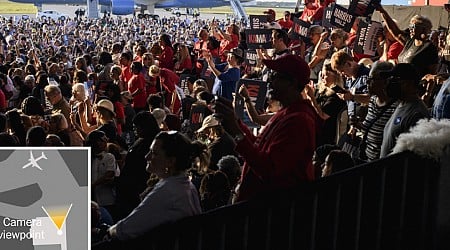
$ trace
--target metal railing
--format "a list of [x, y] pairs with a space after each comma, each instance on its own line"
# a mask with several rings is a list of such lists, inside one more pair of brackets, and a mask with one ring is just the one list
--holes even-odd
[[126, 242], [112, 242], [106, 249], [127, 249], [179, 250], [183, 249], [202, 250], [248, 250], [252, 249], [265, 250], [323, 249], [332, 250], [336, 249], [355, 250], [403, 249], [408, 250], [417, 249], [436, 250], [436, 227], [439, 174], [440, 169], [438, 164], [408, 152], [404, 152], [393, 156], [353, 168], [315, 182], [302, 185], [295, 189], [278, 191], [253, 200], [217, 209], [207, 213], [181, 220], [173, 224], [162, 226], [135, 240]]

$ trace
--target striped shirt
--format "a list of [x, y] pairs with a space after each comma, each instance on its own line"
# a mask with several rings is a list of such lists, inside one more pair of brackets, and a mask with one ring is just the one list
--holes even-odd
[[367, 135], [366, 148], [366, 155], [369, 162], [380, 158], [381, 146], [382, 145], [384, 129], [385, 125], [394, 112], [398, 104], [398, 102], [393, 103], [385, 112], [382, 106], [378, 106], [376, 101], [378, 96], [371, 96], [368, 109], [368, 112], [362, 125], [363, 124], [364, 134], [371, 122], [379, 116], [380, 112], [384, 112], [374, 123], [369, 130]]

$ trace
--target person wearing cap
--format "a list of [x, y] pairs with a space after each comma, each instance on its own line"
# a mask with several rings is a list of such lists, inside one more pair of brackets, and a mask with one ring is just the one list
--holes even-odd
[[276, 13], [273, 9], [269, 9], [263, 12], [263, 13], [267, 15], [267, 23], [263, 26], [267, 29], [280, 29], [282, 28], [280, 24], [276, 21]]
[[398, 137], [403, 133], [408, 132], [410, 128], [414, 126], [421, 119], [426, 119], [430, 117], [429, 112], [425, 104], [418, 94], [419, 82], [420, 78], [417, 69], [412, 64], [406, 63], [399, 63], [390, 71], [381, 73], [383, 77], [388, 77], [387, 94], [390, 98], [399, 100], [399, 104], [390, 118], [384, 127], [383, 140], [381, 148], [380, 158], [384, 157], [391, 153], [396, 143]]
[[383, 133], [386, 123], [392, 115], [398, 105], [398, 101], [391, 98], [386, 94], [387, 78], [381, 74], [383, 72], [388, 71], [393, 69], [394, 65], [388, 62], [378, 61], [372, 65], [367, 82], [369, 94], [370, 94], [370, 101], [368, 105], [368, 112], [365, 119], [362, 123], [362, 129], [366, 138], [366, 139], [363, 138], [366, 144], [365, 155], [366, 159], [361, 159], [369, 162], [374, 160], [379, 159], [382, 141], [383, 141]]
[[240, 66], [244, 60], [244, 53], [242, 49], [236, 47], [236, 48], [231, 49], [227, 56], [227, 62], [216, 65], [213, 61], [211, 54], [207, 52], [204, 53], [204, 56], [208, 64], [208, 66], [216, 77], [213, 85], [212, 94], [223, 97], [229, 100], [233, 100], [233, 94], [236, 88], [236, 83], [240, 80], [241, 74], [240, 70]]
[[225, 131], [221, 124], [221, 120], [213, 114], [208, 116], [203, 120], [202, 127], [196, 131], [198, 138], [203, 138], [207, 145], [211, 155], [210, 160], [209, 169], [214, 170], [218, 170], [217, 164], [222, 157], [226, 155], [232, 155], [237, 156], [237, 153], [234, 151], [235, 145], [233, 138]]
[[304, 99], [301, 94], [305, 86], [309, 81], [309, 67], [303, 59], [294, 55], [286, 55], [274, 60], [263, 60], [264, 64], [275, 72], [269, 85], [270, 91], [269, 98], [280, 101], [282, 108], [270, 119], [261, 133], [255, 137], [249, 129], [243, 123], [238, 121], [231, 102], [223, 98], [217, 99], [215, 103], [215, 112], [223, 117], [222, 124], [227, 132], [234, 138], [236, 144], [235, 151], [245, 159], [240, 187], [238, 191], [237, 201], [248, 200], [262, 193], [283, 188], [293, 187], [303, 182], [314, 180], [314, 169], [312, 163], [312, 157], [315, 149], [317, 132], [319, 125], [319, 118], [309, 102]]
[[288, 11], [284, 11], [284, 17], [280, 19], [277, 21], [281, 28], [287, 32], [293, 25], [293, 21], [291, 19], [291, 13]]

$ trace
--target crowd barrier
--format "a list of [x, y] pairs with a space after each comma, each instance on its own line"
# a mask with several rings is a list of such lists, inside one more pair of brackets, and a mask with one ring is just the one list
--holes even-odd
[[295, 189], [283, 190], [268, 194], [250, 201], [224, 207], [196, 216], [186, 218], [169, 225], [163, 225], [135, 240], [123, 242], [115, 241], [92, 247], [96, 250], [104, 249], [188, 250], [248, 250], [252, 249], [265, 250], [324, 249], [328, 250], [339, 249], [377, 250], [381, 249], [430, 250], [437, 249], [437, 221], [440, 166], [436, 162], [422, 158], [410, 152], [404, 152], [386, 158], [353, 168], [315, 182], [302, 185]]

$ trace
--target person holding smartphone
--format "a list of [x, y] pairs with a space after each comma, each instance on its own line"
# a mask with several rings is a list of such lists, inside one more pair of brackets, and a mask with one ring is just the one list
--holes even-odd
[[337, 93], [341, 92], [345, 92], [343, 85], [343, 79], [338, 73], [331, 68], [331, 64], [329, 63], [323, 65], [321, 73], [321, 78], [318, 83], [317, 88], [314, 90], [312, 85], [305, 85], [305, 93], [319, 116], [324, 120], [322, 132], [318, 139], [317, 146], [320, 146], [326, 144], [336, 144], [339, 136], [337, 130], [339, 115], [343, 109], [347, 107], [345, 100], [340, 99]]

